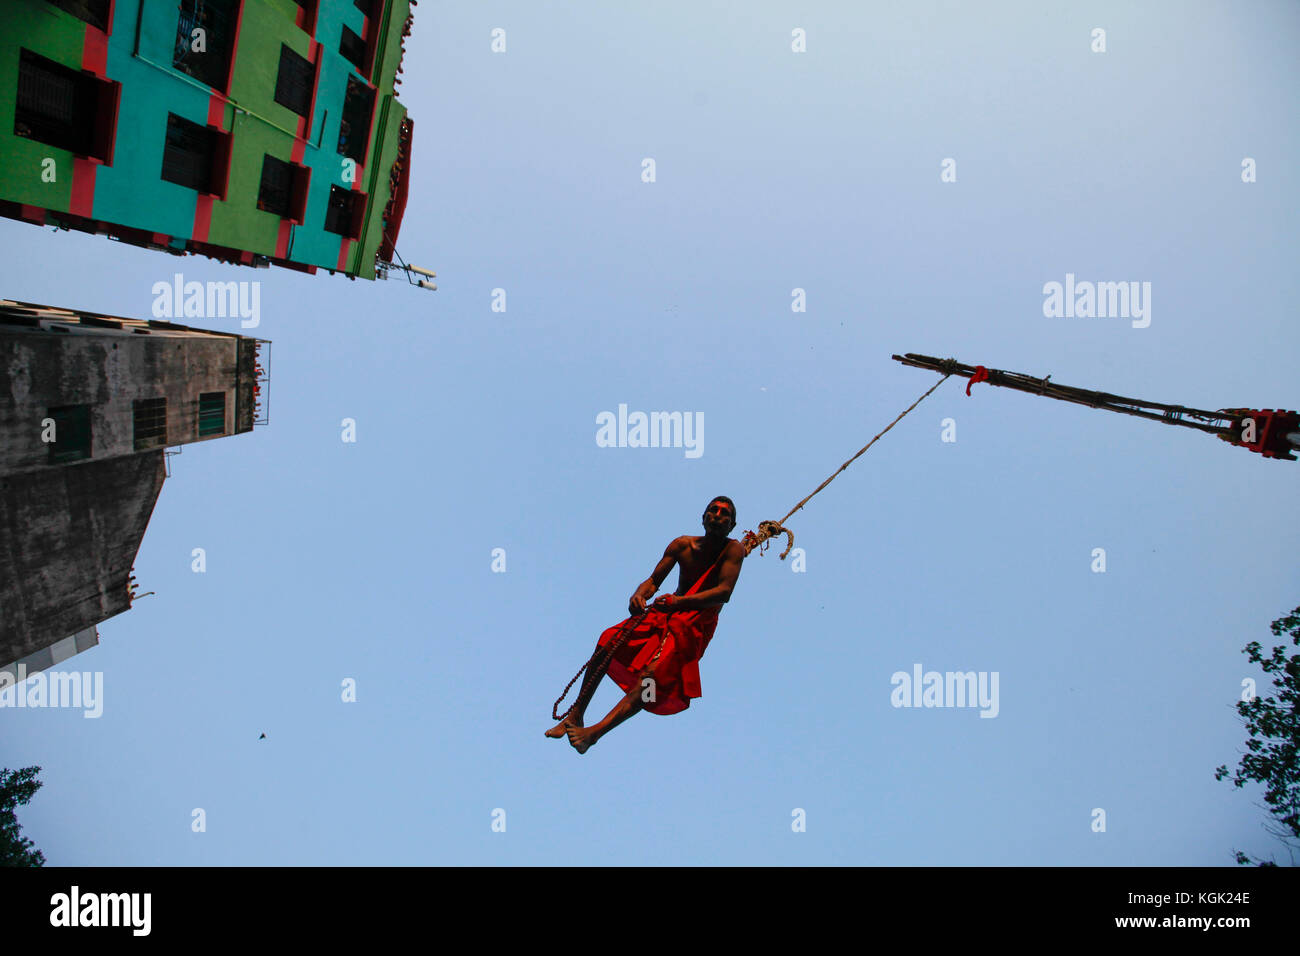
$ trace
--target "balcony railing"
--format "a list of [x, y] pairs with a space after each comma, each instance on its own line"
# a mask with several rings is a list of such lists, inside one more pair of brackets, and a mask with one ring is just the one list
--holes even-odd
[[255, 339], [254, 365], [255, 375], [253, 386], [254, 412], [254, 426], [269, 424], [269, 395], [271, 344], [269, 340]]

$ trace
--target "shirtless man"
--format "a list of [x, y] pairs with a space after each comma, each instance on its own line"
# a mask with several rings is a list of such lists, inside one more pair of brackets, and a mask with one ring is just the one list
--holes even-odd
[[[745, 552], [741, 542], [727, 537], [736, 525], [736, 509], [731, 499], [721, 495], [710, 502], [703, 516], [704, 536], [681, 536], [669, 544], [649, 579], [638, 587], [628, 603], [631, 618], [603, 632], [593, 657], [605, 657], [605, 646], [631, 627], [632, 633], [577, 699], [571, 714], [545, 733], [552, 738], [566, 736], [578, 753], [584, 753], [604, 735], [642, 709], [658, 714], [675, 714], [689, 707], [690, 698], [701, 696], [698, 663], [712, 637], [721, 606], [729, 601], [739, 575]], [[583, 726], [585, 711], [604, 672], [626, 692], [604, 719], [589, 727]], [[675, 564], [679, 567], [679, 583], [674, 595], [663, 595], [647, 609], [647, 602], [653, 597]]]

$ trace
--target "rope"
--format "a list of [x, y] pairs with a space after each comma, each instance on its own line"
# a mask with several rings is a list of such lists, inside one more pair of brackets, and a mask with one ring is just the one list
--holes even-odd
[[[553, 706], [553, 718], [560, 722], [566, 719], [593, 684], [603, 676], [609, 663], [615, 653], [626, 641], [644, 616], [652, 607], [648, 604], [642, 612], [628, 619], [619, 635], [602, 648], [598, 648], [568, 683]], [[574, 684], [585, 671], [587, 675], [574, 702], [562, 715], [558, 713], [558, 706], [565, 698]], [[599, 665], [593, 669], [591, 665], [598, 657], [602, 658]]]
[[787, 536], [787, 546], [780, 556], [783, 561], [793, 546], [794, 540], [792, 532], [784, 527], [784, 522], [797, 512], [885, 434], [942, 384], [953, 373], [947, 370], [941, 379], [915, 401], [870, 441], [808, 495], [797, 504], [779, 521], [760, 521], [758, 533], [747, 531], [742, 541], [747, 557], [756, 547], [761, 553], [767, 549], [769, 539], [783, 533]]
[[[652, 605], [648, 605], [641, 613], [629, 618], [622, 627], [622, 632], [602, 648], [598, 648], [568, 683], [553, 706], [552, 717], [558, 721], [565, 720], [594, 683], [604, 676], [608, 663], [619, 648], [625, 643]], [[746, 556], [757, 548], [761, 553], [765, 551], [770, 539], [785, 533], [787, 537], [787, 546], [780, 556], [783, 561], [793, 546], [793, 533], [782, 524], [805, 505], [904, 417], [914, 409], [953, 373], [949, 368], [941, 379], [915, 401], [829, 477], [797, 504], [779, 521], [760, 521], [758, 532], [746, 531], [742, 540]], [[557, 708], [568, 694], [572, 686], [585, 672], [587, 676], [574, 703], [561, 715]], [[599, 664], [592, 666], [599, 656]], [[664, 644], [661, 637], [660, 650]]]

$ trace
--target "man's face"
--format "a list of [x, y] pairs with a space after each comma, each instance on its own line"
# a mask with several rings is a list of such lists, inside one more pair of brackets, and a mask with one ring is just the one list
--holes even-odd
[[729, 505], [723, 501], [715, 501], [710, 503], [703, 516], [703, 520], [706, 531], [724, 534], [729, 533], [735, 525], [734, 513]]

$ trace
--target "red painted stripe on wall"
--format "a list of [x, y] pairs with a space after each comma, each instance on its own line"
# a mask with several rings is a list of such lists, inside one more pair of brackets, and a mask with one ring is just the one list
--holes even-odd
[[96, 174], [99, 164], [92, 160], [74, 156], [73, 165], [69, 212], [75, 215], [87, 218], [93, 218], [93, 208]]
[[340, 251], [336, 267], [340, 271], [346, 271], [347, 267], [347, 262], [353, 240], [346, 238], [342, 238], [340, 245]]
[[88, 24], [85, 29], [83, 48], [82, 68], [90, 71], [98, 77], [105, 77], [108, 43], [108, 38], [107, 34]]
[[211, 195], [201, 194], [197, 196], [194, 224], [192, 232], [192, 240], [207, 243], [211, 224], [211, 216], [214, 199]]
[[224, 130], [225, 108], [226, 100], [218, 93], [214, 92], [210, 97], [208, 107], [207, 120], [207, 124]]
[[292, 225], [288, 220], [281, 219], [279, 223], [278, 235], [277, 236], [275, 258], [284, 259], [287, 254], [289, 238]]

